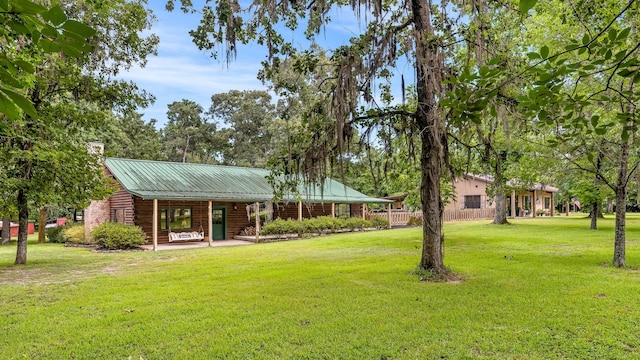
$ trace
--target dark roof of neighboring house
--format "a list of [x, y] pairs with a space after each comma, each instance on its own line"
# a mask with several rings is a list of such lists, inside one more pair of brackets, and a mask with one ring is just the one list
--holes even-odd
[[[507, 181], [507, 185], [516, 188], [521, 188], [527, 190], [535, 190], [551, 192], [556, 192], [560, 189], [547, 185], [544, 185], [539, 183], [535, 183], [531, 186], [521, 186], [513, 180]], [[463, 177], [467, 178], [482, 181], [488, 183], [493, 183], [494, 179], [492, 175], [483, 175], [467, 174]]]
[[391, 195], [383, 197], [383, 199], [391, 200], [396, 201], [404, 201], [404, 200], [408, 195], [410, 193], [405, 193], [403, 194]]
[[[105, 158], [105, 165], [114, 177], [122, 186], [125, 190], [144, 199], [175, 200], [257, 201], [269, 201], [274, 198], [273, 189], [267, 180], [270, 171], [263, 169], [236, 167], [230, 166], [182, 163], [112, 158]], [[327, 203], [387, 203], [392, 201], [369, 197], [332, 179], [326, 179], [323, 189], [317, 186], [299, 186], [298, 191], [302, 202]], [[283, 201], [297, 201], [296, 194], [284, 195]]]

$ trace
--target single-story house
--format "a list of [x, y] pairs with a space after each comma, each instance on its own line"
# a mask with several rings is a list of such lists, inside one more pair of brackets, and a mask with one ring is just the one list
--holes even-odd
[[[522, 188], [515, 186], [511, 180], [506, 184], [512, 188], [511, 194], [506, 197], [507, 216], [512, 217], [536, 217], [540, 213], [549, 216], [554, 216], [554, 203], [553, 194], [559, 190], [554, 187], [537, 183], [530, 187]], [[455, 198], [445, 206], [445, 210], [484, 209], [495, 208], [495, 200], [487, 195], [487, 189], [493, 181], [493, 177], [484, 175], [467, 174], [460, 179], [454, 181]]]
[[332, 179], [326, 179], [324, 186], [300, 186], [297, 194], [286, 195], [275, 203], [273, 189], [266, 178], [271, 174], [268, 170], [262, 169], [215, 165], [108, 158], [104, 160], [104, 174], [116, 180], [120, 188], [115, 194], [105, 200], [93, 202], [84, 212], [85, 230], [89, 231], [100, 223], [110, 221], [138, 225], [147, 235], [149, 245], [182, 240], [206, 240], [210, 241], [232, 239], [248, 226], [255, 226], [258, 234], [260, 224], [255, 223], [256, 212], [269, 218], [298, 219], [329, 215], [335, 216], [346, 215], [354, 217], [364, 216], [367, 203], [391, 203], [393, 201], [369, 197]]

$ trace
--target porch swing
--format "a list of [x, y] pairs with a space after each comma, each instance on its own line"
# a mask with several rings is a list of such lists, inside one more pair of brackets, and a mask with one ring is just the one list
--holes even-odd
[[188, 232], [171, 232], [171, 220], [169, 216], [169, 211], [171, 211], [170, 200], [167, 212], [167, 217], [169, 217], [168, 226], [168, 230], [169, 242], [182, 241], [187, 241], [198, 240], [202, 241], [205, 239], [203, 226], [202, 223], [202, 201], [200, 204], [200, 218], [199, 227], [198, 231]]

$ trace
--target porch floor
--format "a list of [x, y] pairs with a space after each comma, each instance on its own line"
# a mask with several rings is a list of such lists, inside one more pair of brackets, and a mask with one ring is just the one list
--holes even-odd
[[[157, 251], [166, 250], [170, 250], [189, 249], [209, 247], [209, 243], [205, 241], [198, 241], [196, 242], [187, 242], [165, 243], [157, 245]], [[217, 240], [212, 242], [211, 247], [231, 246], [246, 245], [254, 244], [253, 242], [238, 240]], [[153, 245], [142, 245], [141, 248], [148, 250], [153, 250]]]

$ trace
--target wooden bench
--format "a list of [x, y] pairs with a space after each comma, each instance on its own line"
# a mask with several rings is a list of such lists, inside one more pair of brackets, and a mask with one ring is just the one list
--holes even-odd
[[197, 232], [193, 231], [195, 232], [179, 232], [181, 233], [174, 232], [170, 232], [169, 235], [169, 242], [182, 241], [204, 240], [205, 236], [204, 237], [204, 232]]

